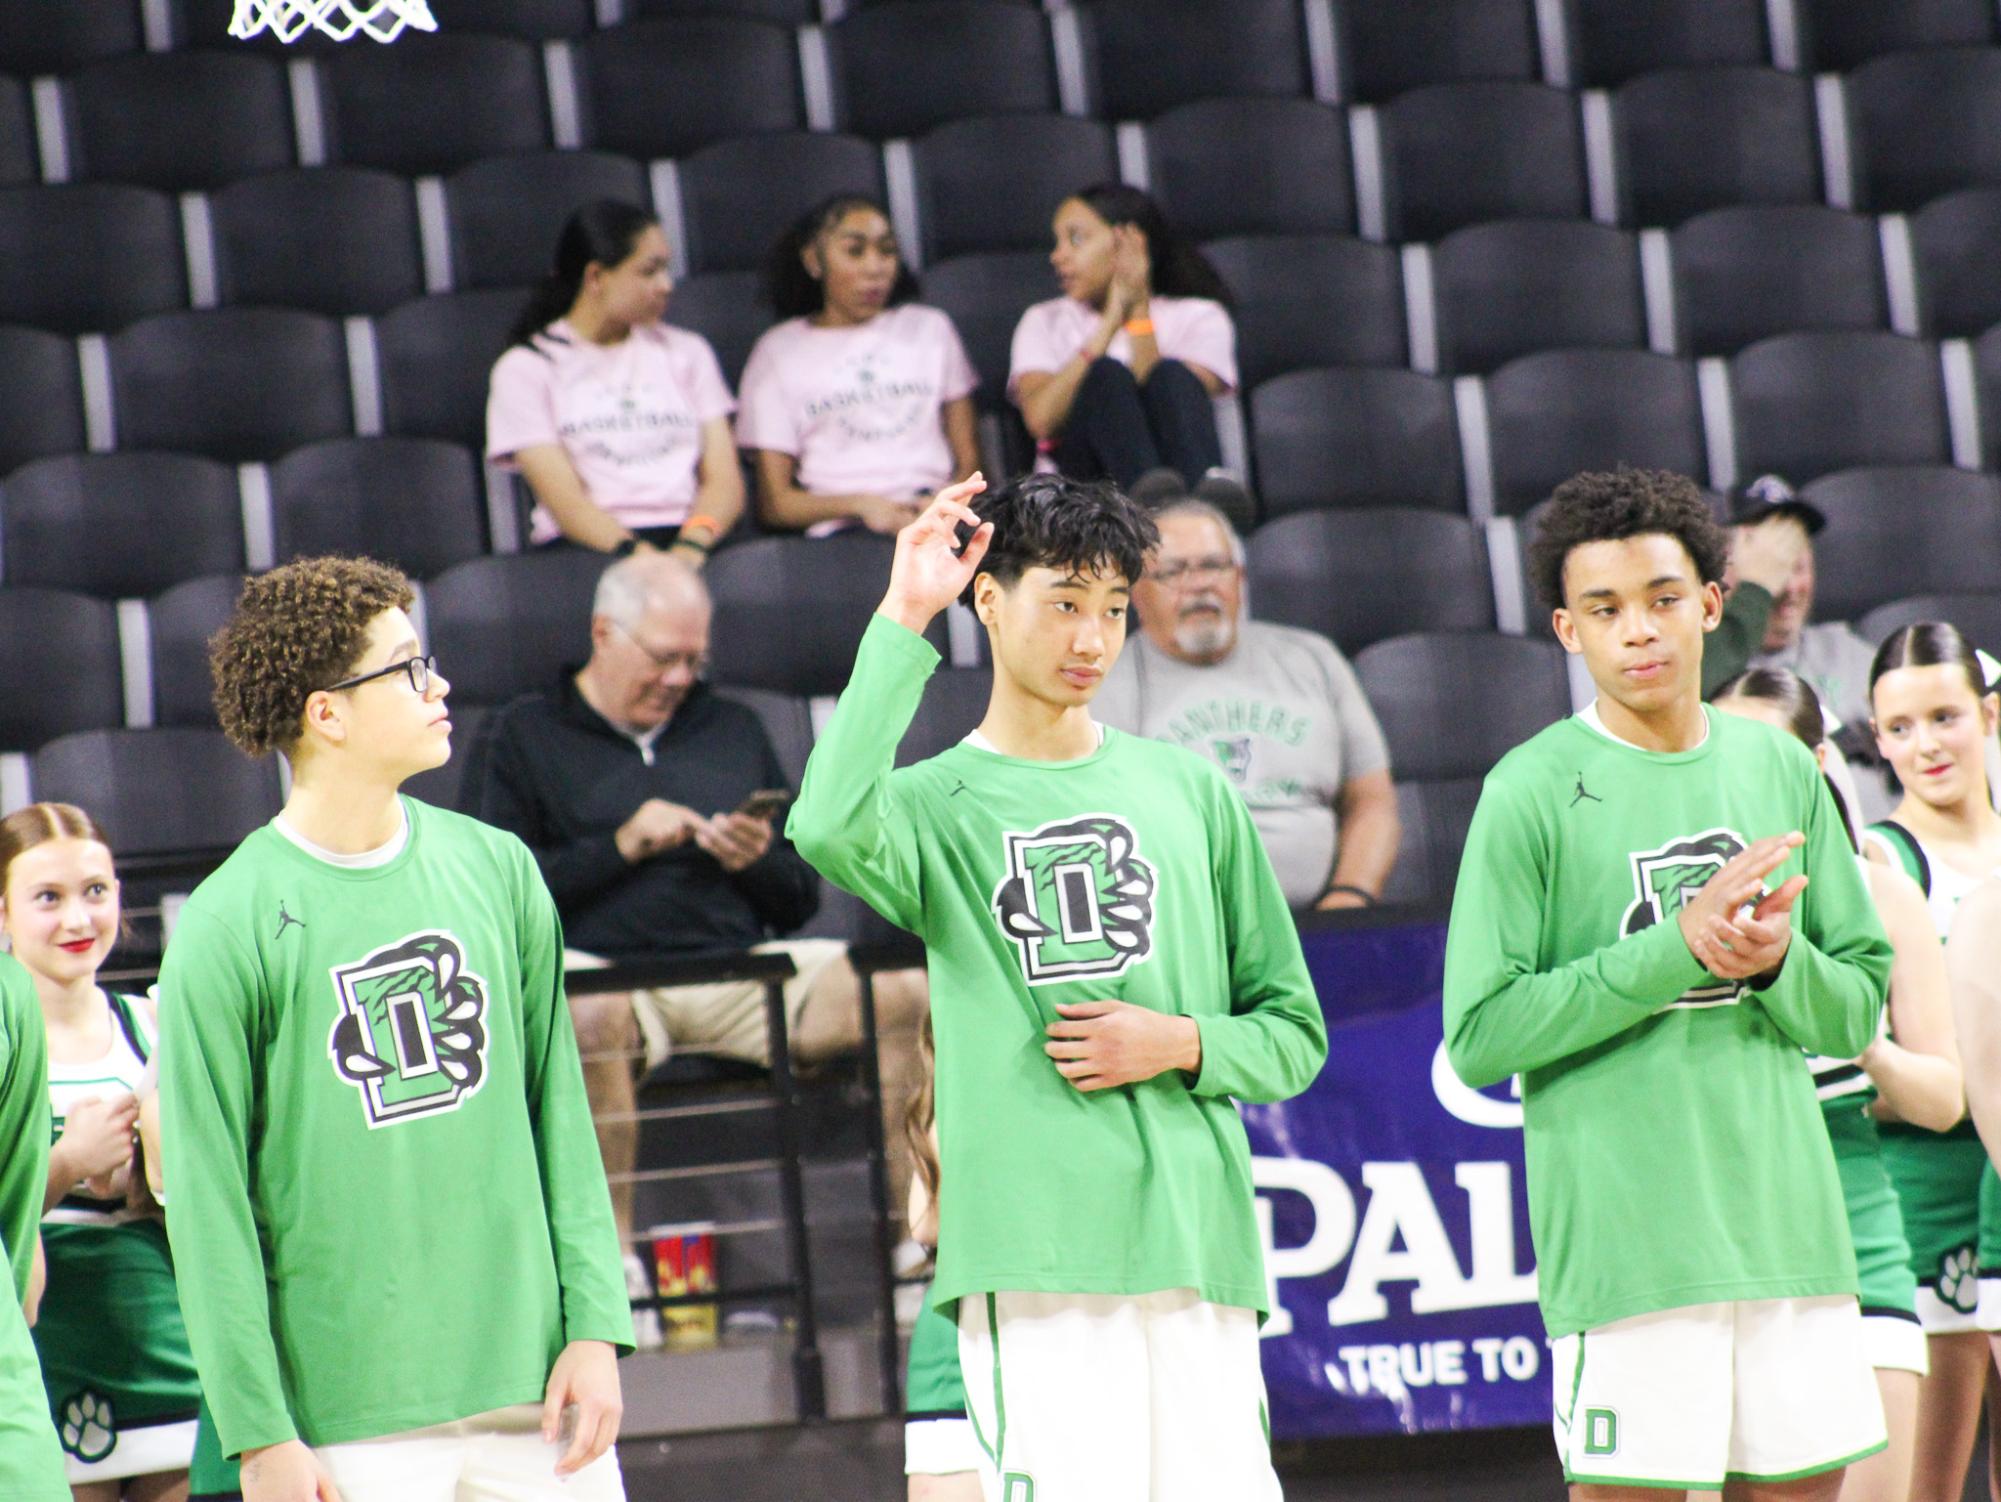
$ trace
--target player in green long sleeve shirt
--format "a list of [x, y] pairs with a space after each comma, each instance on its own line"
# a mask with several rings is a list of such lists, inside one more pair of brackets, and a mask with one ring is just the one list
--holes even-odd
[[71, 1494], [23, 1309], [30, 1292], [47, 1176], [51, 1137], [46, 1068], [46, 1042], [38, 1000], [30, 976], [11, 956], [0, 952], [0, 1145], [0, 1251], [4, 1251], [11, 1277], [10, 1289], [0, 1295], [0, 1496], [11, 1502], [69, 1502]]
[[280, 818], [252, 834], [187, 902], [163, 963], [160, 1048], [168, 1221], [189, 1333], [223, 1453], [240, 1453], [246, 1502], [307, 1502], [339, 1492], [345, 1502], [442, 1502], [479, 1497], [622, 1498], [613, 1444], [621, 1405], [614, 1355], [633, 1340], [621, 1261], [561, 981], [561, 938], [553, 904], [526, 849], [509, 834], [398, 795], [399, 783], [448, 755], [447, 683], [419, 652], [403, 576], [365, 560], [312, 558], [253, 580], [211, 650], [222, 726], [245, 751], [285, 750], [295, 777]]
[[1581, 654], [1599, 694], [1594, 705], [1515, 748], [1486, 779], [1456, 888], [1445, 966], [1446, 1037], [1453, 1066], [1475, 1086], [1522, 1075], [1530, 1205], [1544, 1319], [1553, 1338], [1557, 1436], [1575, 1497], [1728, 1486], [1731, 1497], [1834, 1498], [1846, 1463], [1883, 1446], [1882, 1410], [1862, 1346], [1855, 1263], [1836, 1171], [1801, 1051], [1854, 1058], [1874, 1039], [1892, 955], [1812, 755], [1773, 727], [1707, 710], [1699, 696], [1703, 635], [1718, 619], [1725, 543], [1692, 483], [1675, 475], [1627, 471], [1577, 477], [1558, 489], [1531, 554], [1565, 649]]
[[[1262, 1422], [1255, 1316], [1267, 1303], [1245, 1137], [1232, 1100], [1280, 1100], [1306, 1087], [1325, 1059], [1325, 1029], [1287, 907], [1246, 810], [1214, 766], [1180, 748], [1100, 729], [1087, 706], [1123, 643], [1130, 586], [1156, 536], [1146, 515], [1112, 489], [1042, 475], [969, 506], [980, 480], [947, 490], [900, 536], [888, 592], [864, 638], [850, 685], [810, 761], [788, 831], [807, 860], [927, 942], [937, 1048], [937, 1106], [943, 1189], [935, 1303], [957, 1307], [970, 1410], [987, 1456], [982, 1481], [994, 1502], [1278, 1496]], [[963, 590], [988, 629], [996, 665], [992, 703], [976, 735], [927, 762], [892, 773], [893, 756], [938, 659], [921, 630]]]

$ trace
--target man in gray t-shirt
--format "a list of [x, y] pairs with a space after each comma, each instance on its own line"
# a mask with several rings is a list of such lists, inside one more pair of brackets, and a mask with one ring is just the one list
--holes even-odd
[[1242, 618], [1243, 544], [1222, 514], [1200, 501], [1182, 501], [1158, 513], [1162, 546], [1134, 593], [1141, 633], [1134, 635], [1091, 706], [1094, 717], [1121, 730], [1177, 743], [1217, 762], [1245, 798], [1291, 907], [1353, 908], [1374, 903], [1395, 861], [1401, 831], [1384, 738], [1351, 667], [1332, 642], [1312, 632]]

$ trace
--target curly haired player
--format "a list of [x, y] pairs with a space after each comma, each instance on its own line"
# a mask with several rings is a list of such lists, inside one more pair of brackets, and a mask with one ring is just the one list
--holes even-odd
[[621, 1411], [615, 1353], [633, 1342], [623, 1271], [562, 983], [560, 925], [528, 850], [510, 835], [398, 794], [400, 783], [449, 756], [448, 684], [417, 642], [405, 578], [366, 559], [318, 558], [295, 562], [246, 583], [235, 614], [210, 645], [221, 726], [246, 753], [283, 752], [294, 774], [283, 813], [248, 838], [187, 902], [162, 967], [160, 1009], [165, 1190], [183, 1309], [222, 1452], [240, 1455], [246, 1502], [453, 1502], [544, 1497], [609, 1502], [624, 1496], [613, 1445]]

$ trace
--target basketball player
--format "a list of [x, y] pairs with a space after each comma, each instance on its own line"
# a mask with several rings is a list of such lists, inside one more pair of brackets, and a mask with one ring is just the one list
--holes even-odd
[[285, 753], [294, 779], [282, 814], [246, 839], [185, 905], [161, 975], [162, 1128], [169, 1227], [189, 1332], [223, 1453], [240, 1454], [246, 1502], [464, 1502], [492, 1498], [613, 1502], [624, 1494], [612, 1446], [621, 1412], [615, 1352], [633, 1341], [621, 1259], [561, 981], [561, 943], [554, 907], [524, 845], [488, 826], [398, 795], [400, 783], [448, 757], [447, 684], [418, 646], [403, 575], [363, 559], [301, 559], [250, 581], [210, 651], [221, 726], [248, 754]]
[[[970, 1414], [983, 1447], [981, 1481], [988, 1502], [1262, 1502], [1279, 1496], [1265, 1425], [1256, 1318], [1267, 1303], [1245, 1139], [1233, 1100], [1282, 1100], [1307, 1086], [1325, 1058], [1325, 1029], [1283, 896], [1243, 804], [1213, 764], [1173, 746], [1101, 729], [1087, 707], [1124, 643], [1130, 587], [1157, 535], [1142, 510], [1108, 486], [1033, 475], [972, 506], [980, 478], [944, 490], [898, 538], [889, 588], [863, 641], [849, 689], [811, 757], [788, 831], [807, 860], [929, 944], [943, 1193], [934, 1304], [956, 1310]], [[893, 755], [939, 658], [921, 632], [962, 593], [986, 627], [996, 669], [989, 710], [973, 736], [931, 760], [892, 773]]]
[[1864, 1348], [1856, 1266], [1834, 1163], [1801, 1050], [1853, 1059], [1875, 1038], [1892, 955], [1814, 758], [1794, 738], [1768, 725], [1707, 710], [1699, 698], [1703, 635], [1719, 621], [1726, 543], [1692, 481], [1660, 472], [1579, 475], [1558, 488], [1530, 554], [1562, 645], [1585, 660], [1598, 699], [1509, 753], [1487, 778], [1466, 846], [1449, 929], [1444, 994], [1450, 1061], [1476, 1087], [1522, 1074], [1529, 1195], [1543, 1317], [1552, 1339], [1556, 1435], [1574, 1498], [1660, 1497], [1705, 1487], [1737, 1499], [1834, 1499], [1846, 1464], [1884, 1447], [1884, 1415]]

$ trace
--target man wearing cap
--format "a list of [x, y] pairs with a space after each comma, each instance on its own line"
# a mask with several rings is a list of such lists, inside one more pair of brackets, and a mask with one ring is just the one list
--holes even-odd
[[1815, 587], [1815, 560], [1811, 538], [1827, 525], [1823, 512], [1798, 496], [1782, 477], [1764, 474], [1732, 494], [1733, 547], [1727, 581], [1731, 585], [1722, 620], [1703, 650], [1705, 695], [1748, 667], [1786, 667], [1808, 682], [1843, 726], [1866, 737], [1869, 720], [1869, 671], [1875, 650], [1844, 622], [1810, 623]]

